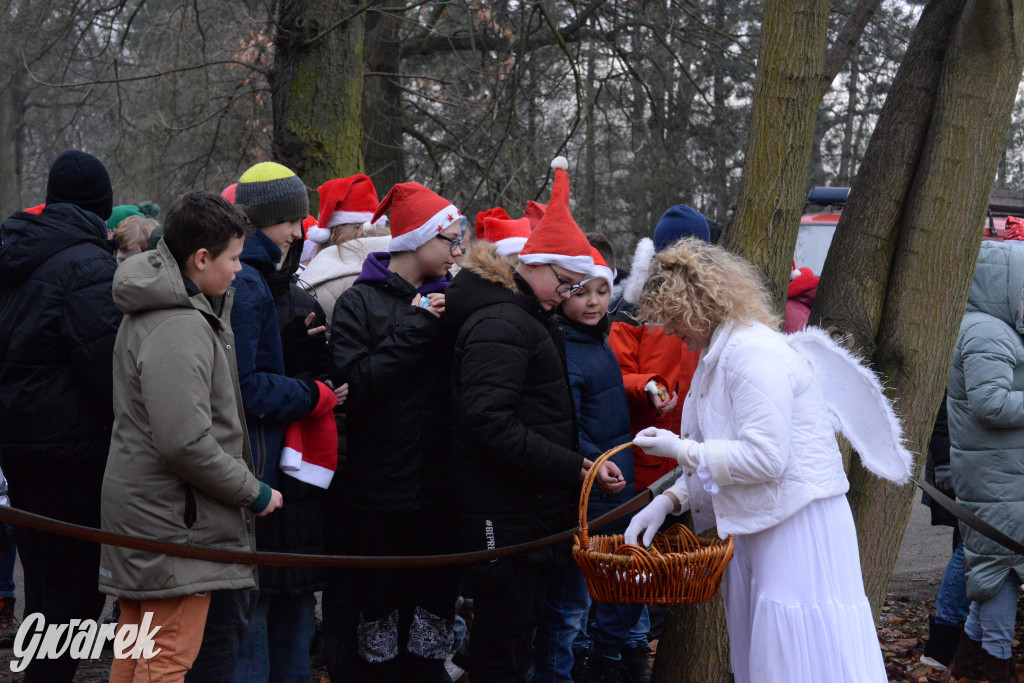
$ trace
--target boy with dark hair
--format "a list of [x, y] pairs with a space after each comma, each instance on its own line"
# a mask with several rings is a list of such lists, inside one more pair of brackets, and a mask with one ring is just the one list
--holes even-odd
[[[224, 199], [206, 192], [191, 192], [182, 197], [167, 215], [164, 237], [156, 250], [126, 261], [115, 274], [113, 290], [115, 304], [125, 314], [114, 345], [114, 426], [103, 484], [101, 522], [105, 530], [169, 541], [244, 551], [255, 551], [252, 514], [266, 515], [282, 505], [281, 494], [255, 478], [241, 407], [229, 318], [234, 294], [229, 286], [240, 266], [239, 257], [249, 225], [245, 217]], [[254, 588], [254, 567], [172, 557], [103, 545], [101, 553], [99, 590], [119, 597], [122, 624], [140, 624], [144, 614], [152, 613], [152, 625], [162, 627], [154, 636], [156, 656], [150, 659], [114, 659], [110, 681], [181, 679], [197, 657], [212, 590]]]

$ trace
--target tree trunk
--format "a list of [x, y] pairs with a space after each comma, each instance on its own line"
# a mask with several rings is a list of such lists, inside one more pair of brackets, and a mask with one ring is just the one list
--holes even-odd
[[[731, 680], [728, 637], [723, 601], [720, 593], [710, 601], [693, 605], [683, 605], [670, 608], [666, 615], [663, 633], [659, 641], [651, 683], [726, 683]], [[715, 537], [716, 531], [702, 533], [702, 537]]]
[[771, 0], [765, 4], [761, 44], [754, 90], [750, 130], [743, 176], [734, 219], [723, 237], [723, 246], [748, 258], [768, 276], [778, 307], [782, 308], [795, 244], [811, 151], [827, 33], [829, 0]]
[[823, 97], [829, 90], [833, 81], [840, 72], [853, 52], [864, 30], [880, 3], [880, 0], [859, 0], [838, 34], [837, 39], [829, 49], [825, 57], [822, 77], [820, 83], [820, 96]]
[[24, 118], [26, 109], [24, 81], [24, 72], [19, 66], [9, 71], [10, 77], [4, 95], [0, 100], [0, 219], [4, 219], [11, 214], [24, 208], [21, 201], [21, 168]]
[[[274, 116], [273, 149], [275, 157], [298, 174], [309, 186], [314, 187], [330, 179], [362, 171], [362, 108], [364, 20], [359, 3], [348, 0], [338, 3], [325, 0], [279, 0], [276, 13], [275, 60], [271, 83]], [[333, 25], [347, 14], [352, 16], [338, 27]]]
[[[921, 160], [905, 202], [901, 228], [877, 338], [874, 366], [887, 379], [903, 420], [907, 442], [923, 463], [976, 262], [984, 218], [1024, 64], [1024, 0], [968, 0], [957, 22], [946, 54], [932, 122], [922, 148]], [[880, 609], [916, 491], [911, 484], [899, 489], [868, 474], [857, 464], [851, 468], [851, 503], [857, 523], [866, 590], [877, 615]]]
[[935, 0], [924, 8], [880, 115], [836, 230], [824, 268], [810, 321], [826, 328], [833, 326], [852, 336], [851, 344], [869, 358], [874, 352], [876, 334], [880, 320], [905, 197], [916, 170], [921, 149], [930, 122], [944, 54], [951, 32], [964, 0]]
[[840, 167], [838, 175], [838, 184], [842, 186], [850, 184], [850, 179], [854, 173], [853, 143], [854, 133], [854, 126], [858, 101], [859, 60], [855, 52], [851, 57], [847, 93], [847, 108], [840, 154]]
[[366, 75], [363, 87], [362, 114], [365, 128], [364, 151], [366, 172], [373, 179], [378, 195], [383, 198], [394, 184], [402, 182], [406, 179], [403, 136], [402, 91], [397, 79], [400, 72], [400, 46], [398, 42], [399, 16], [382, 10], [367, 17], [366, 34]]

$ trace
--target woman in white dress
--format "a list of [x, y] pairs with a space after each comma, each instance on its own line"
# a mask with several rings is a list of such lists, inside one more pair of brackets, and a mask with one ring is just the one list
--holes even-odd
[[[640, 316], [702, 352], [683, 410], [680, 434], [651, 427], [636, 435], [634, 443], [648, 453], [678, 460], [684, 474], [634, 518], [626, 533], [626, 543], [648, 545], [666, 517], [692, 508], [697, 532], [717, 524], [720, 537], [734, 536], [735, 552], [722, 583], [729, 634], [732, 669], [737, 682], [819, 683], [823, 681], [882, 683], [887, 680], [870, 606], [863, 588], [855, 526], [845, 494], [849, 487], [835, 433], [837, 429], [847, 434], [871, 471], [896, 481], [907, 481], [911, 459], [901, 444], [900, 427], [873, 374], [816, 329], [788, 336], [778, 333], [779, 321], [771, 312], [770, 299], [755, 269], [741, 258], [697, 240], [687, 239], [656, 256], [640, 302]], [[871, 425], [854, 424], [854, 416]]]

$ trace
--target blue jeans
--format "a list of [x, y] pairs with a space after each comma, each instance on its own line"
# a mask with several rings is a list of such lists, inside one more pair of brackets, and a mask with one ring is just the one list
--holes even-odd
[[308, 683], [312, 678], [310, 662], [310, 650], [315, 634], [315, 595], [310, 594], [295, 596], [259, 596], [255, 613], [243, 635], [234, 677], [235, 683]]
[[650, 628], [650, 620], [646, 606], [597, 602], [592, 605], [590, 622], [577, 640], [575, 647], [586, 646], [587, 639], [592, 641], [595, 654], [607, 654], [613, 657], [623, 649], [648, 648], [647, 634]]
[[964, 546], [957, 529], [954, 529], [954, 548], [944, 574], [936, 600], [936, 623], [948, 626], [956, 626], [966, 621], [969, 612], [970, 602], [966, 596], [966, 585], [963, 567], [964, 559]]
[[2, 524], [0, 531], [0, 598], [15, 598], [14, 572], [16, 560], [16, 545], [13, 527], [7, 524]]
[[[534, 666], [533, 683], [563, 683], [572, 680], [570, 674], [574, 661], [574, 651], [589, 648], [592, 639], [596, 653], [617, 656], [623, 648], [646, 647], [649, 622], [645, 606], [598, 602], [592, 603], [583, 575], [574, 563], [569, 563], [551, 585], [534, 640]], [[588, 614], [592, 608], [593, 612], [588, 630]]]
[[570, 673], [573, 665], [573, 643], [586, 620], [590, 602], [589, 594], [582, 574], [574, 563], [570, 561], [552, 578], [534, 639], [534, 662], [533, 683], [564, 683], [572, 681]]
[[1012, 653], [1011, 648], [1014, 636], [1015, 619], [1017, 606], [1017, 595], [1019, 583], [1015, 574], [1011, 571], [1004, 583], [992, 597], [982, 602], [972, 601], [965, 626], [965, 632], [972, 640], [981, 642], [984, 649], [991, 655], [1000, 659], [1009, 659]]

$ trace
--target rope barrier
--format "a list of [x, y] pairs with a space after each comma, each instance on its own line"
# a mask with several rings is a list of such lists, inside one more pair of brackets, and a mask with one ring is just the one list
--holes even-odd
[[[10, 507], [0, 506], [0, 522], [96, 543], [183, 558], [250, 565], [284, 567], [359, 568], [421, 568], [465, 565], [491, 561], [571, 540], [578, 531], [576, 527], [529, 542], [491, 550], [452, 554], [421, 556], [365, 556], [323, 555], [242, 551], [164, 541], [143, 537], [106, 531], [61, 521]], [[648, 488], [630, 500], [594, 520], [590, 527], [606, 526], [644, 506], [657, 494]]]

